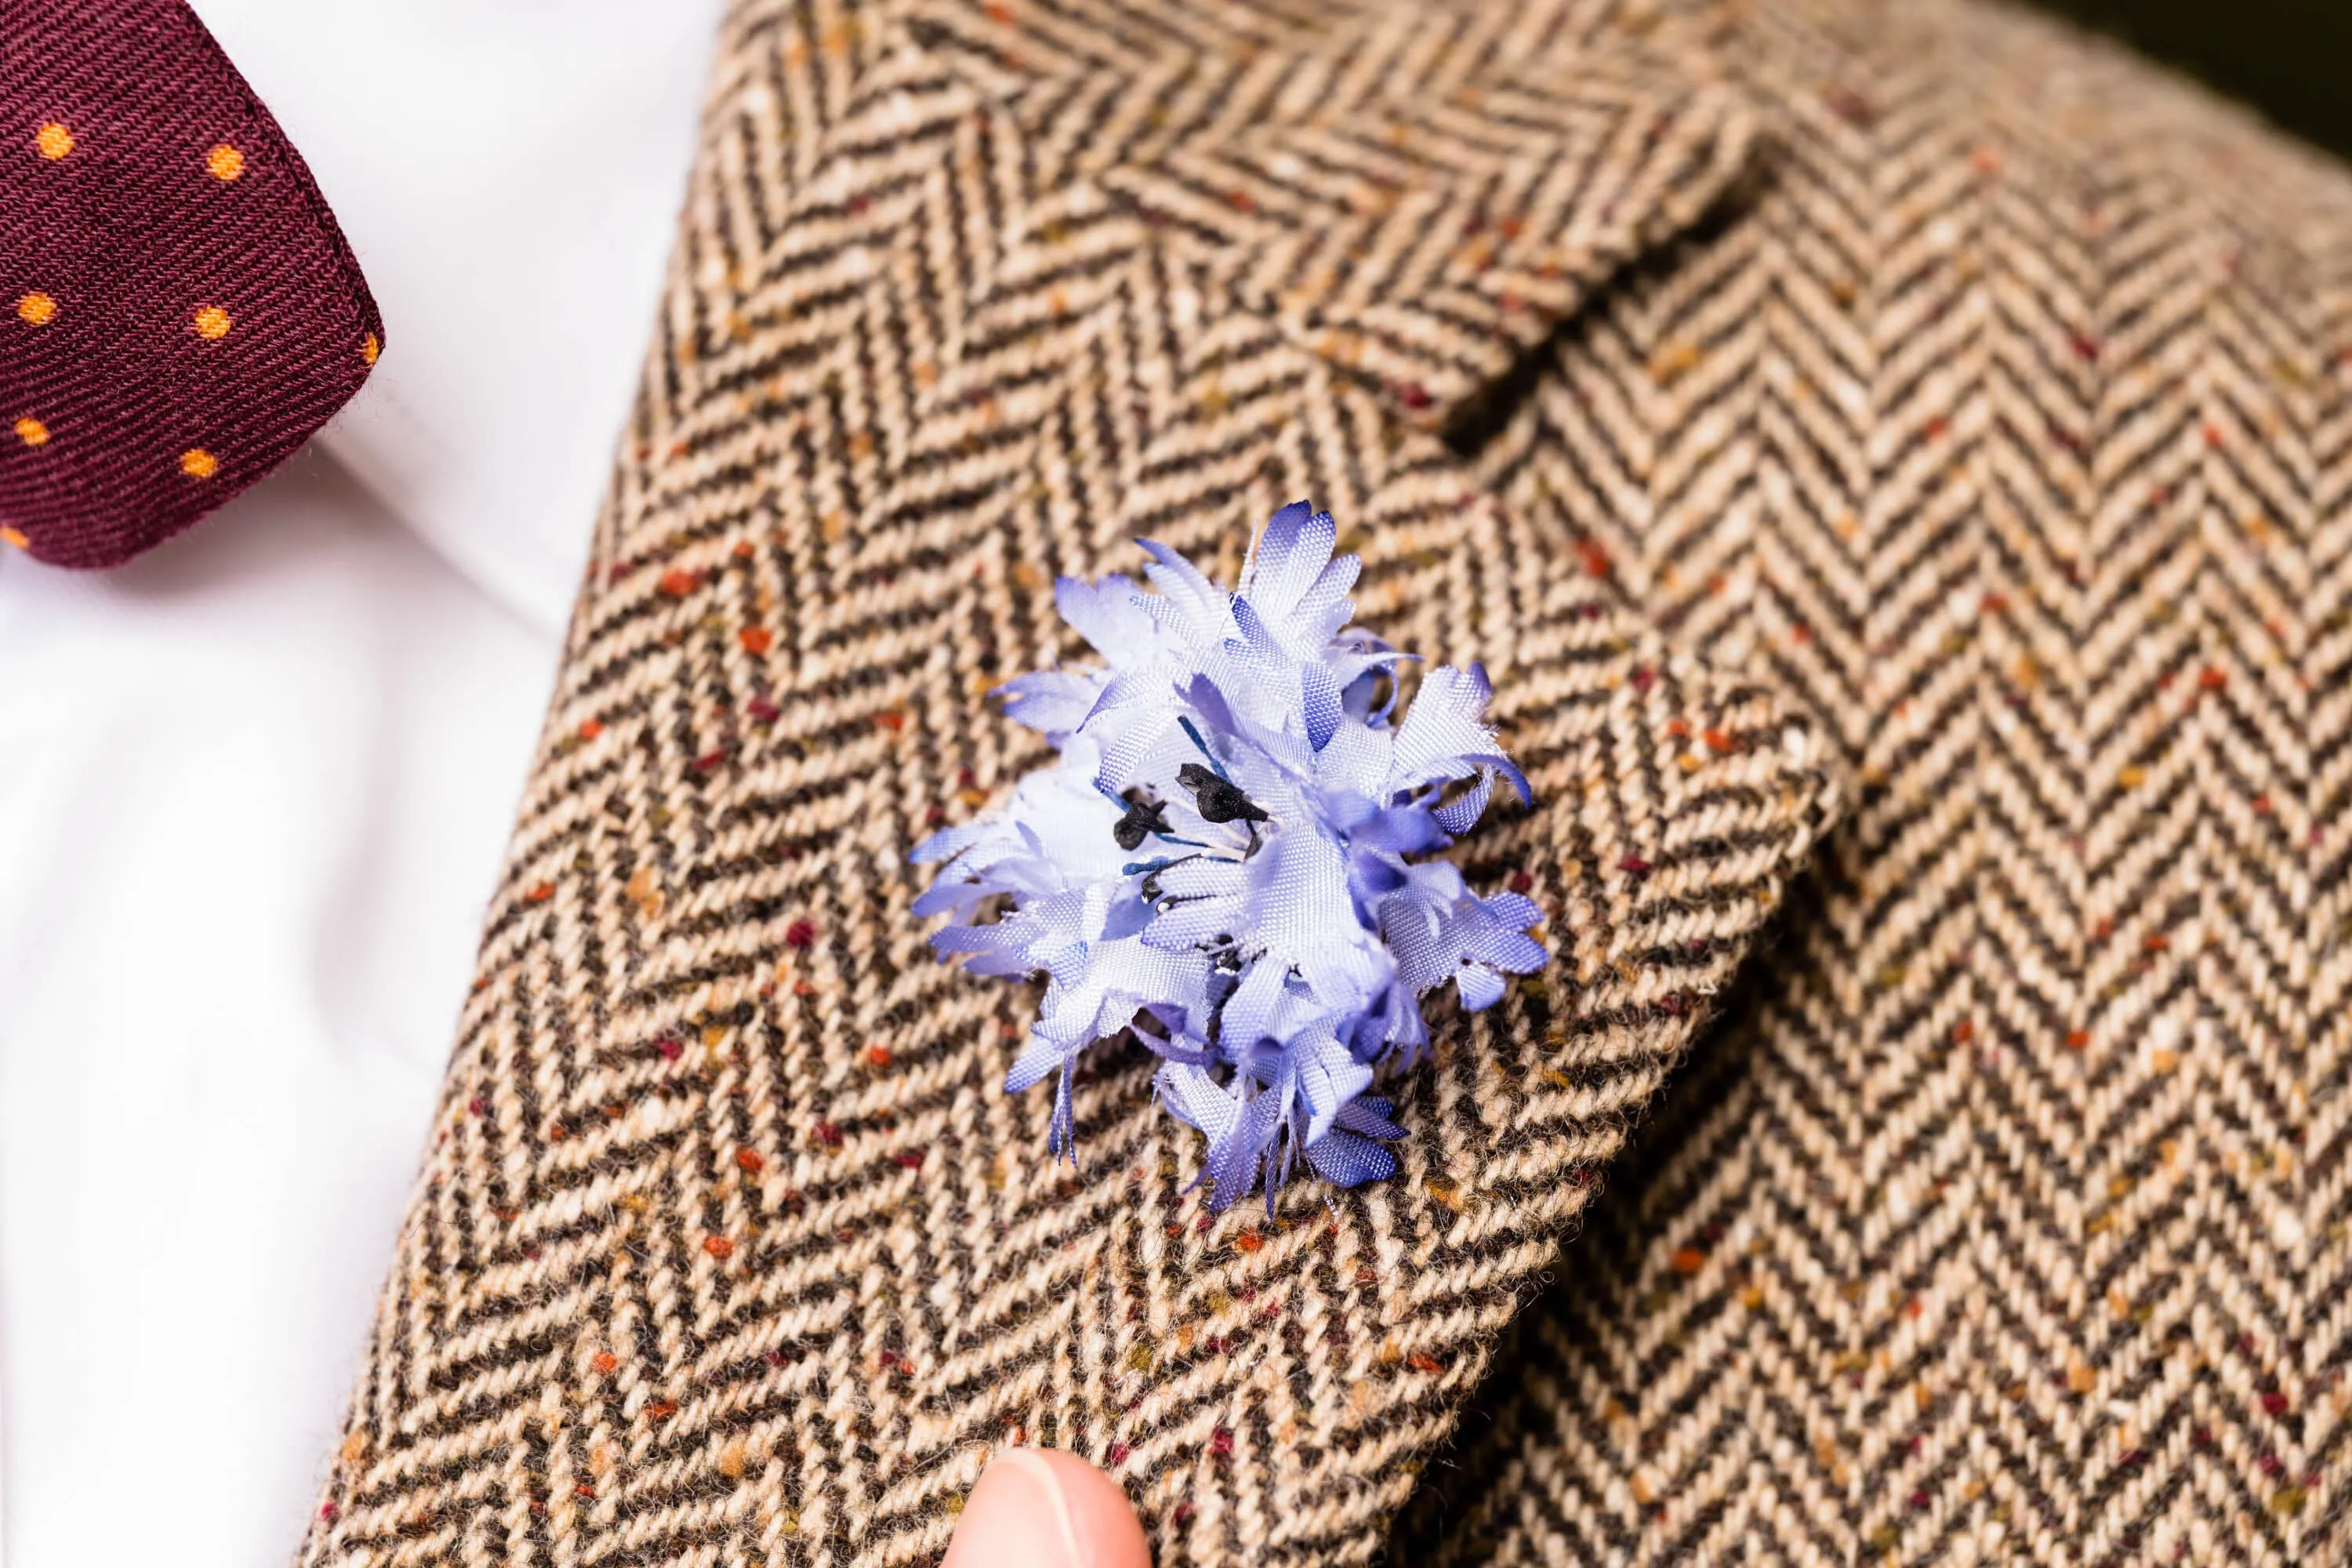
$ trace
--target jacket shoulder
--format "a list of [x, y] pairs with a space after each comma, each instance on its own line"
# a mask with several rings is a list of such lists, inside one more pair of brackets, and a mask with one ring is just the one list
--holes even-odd
[[2265, 122], [2258, 114], [2116, 43], [2035, 12], [1977, 0], [1772, 0], [1706, 18], [1725, 66], [1754, 91], [1794, 154], [1834, 157], [1863, 140], [1871, 143], [1873, 179], [1881, 194], [1925, 194], [1940, 178], [2000, 179], [2026, 201], [2082, 206], [2165, 205], [2176, 223], [2193, 223], [2251, 251], [2245, 261], [2290, 270], [2305, 287], [2352, 279], [2352, 167]]

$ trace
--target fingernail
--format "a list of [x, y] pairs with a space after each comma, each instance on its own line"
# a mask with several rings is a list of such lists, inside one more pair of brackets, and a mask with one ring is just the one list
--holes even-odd
[[1069, 1502], [1054, 1468], [1034, 1451], [1015, 1448], [992, 1461], [970, 1496], [941, 1568], [1089, 1568], [1078, 1543]]

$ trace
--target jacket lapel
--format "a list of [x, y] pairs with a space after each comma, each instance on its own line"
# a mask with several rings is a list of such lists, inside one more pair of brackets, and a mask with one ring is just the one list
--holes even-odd
[[[1616, 264], [1711, 200], [1745, 137], [1737, 104], [1602, 9], [1181, 14], [919, 5], [900, 13], [749, 5], [731, 22], [669, 300], [444, 1104], [311, 1560], [627, 1552], [729, 1562], [905, 1563], [936, 1552], [992, 1447], [1046, 1441], [1094, 1457], [1139, 1498], [1160, 1563], [1361, 1562], [1641, 1108], [1707, 1012], [1835, 805], [1825, 746], [1778, 696], [1675, 651], [1617, 601], [1604, 563], [1486, 497], [1434, 434]], [[1402, 1175], [1350, 1193], [1306, 1183], [1213, 1217], [1193, 1191], [1202, 1144], [1150, 1101], [1149, 1056], [1106, 1044], [1078, 1088], [1079, 1168], [1048, 1161], [1049, 1097], [1001, 1090], [1035, 996], [932, 960], [907, 852], [936, 826], [981, 809], [1042, 754], [982, 694], [1056, 655], [1052, 578], [1129, 567], [1139, 533], [1234, 567], [1254, 525], [1302, 495], [1331, 509], [1366, 564], [1358, 617], [1402, 644], [1487, 665], [1536, 808], [1492, 815], [1459, 857], [1474, 883], [1522, 887], [1546, 910], [1555, 963], [1476, 1017], [1439, 1016], [1436, 1058], [1398, 1080]]]

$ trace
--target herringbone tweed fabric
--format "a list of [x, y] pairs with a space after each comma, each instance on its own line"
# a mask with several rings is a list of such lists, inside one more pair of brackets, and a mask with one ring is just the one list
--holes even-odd
[[[419, 1188], [305, 1563], [887, 1564], [931, 1558], [994, 1447], [1050, 1441], [1103, 1462], [1137, 1498], [1162, 1567], [1403, 1561], [2324, 1559], [2341, 1540], [2344, 1186], [2347, 525], [2344, 184], [2184, 94], [2015, 18], [1918, 4], [1675, 15], [1617, 0], [1457, 6], [740, 0], [728, 24], [669, 292]], [[1474, 880], [1530, 887], [1560, 959], [1398, 1081], [1404, 1174], [1351, 1194], [1307, 1184], [1213, 1220], [1192, 1194], [1201, 1141], [1150, 1104], [1146, 1054], [1111, 1051], [1079, 1089], [1080, 1170], [1048, 1163], [1045, 1098], [999, 1091], [1034, 995], [931, 963], [906, 851], [1040, 760], [984, 692], [1056, 652], [1051, 577], [1128, 566], [1139, 534], [1235, 564], [1251, 525], [1298, 496], [1331, 509], [1368, 563], [1359, 617], [1410, 647], [1486, 663], [1538, 805], [1493, 816], [1462, 848]], [[1598, 1179], [1738, 970], [1742, 998], [1616, 1192]]]
[[1631, 596], [1660, 625], [1796, 700], [1835, 731], [1860, 787], [1736, 1011], [1591, 1225], [1396, 1542], [1402, 1563], [2342, 1563], [2352, 1558], [2347, 1013], [2352, 542], [2352, 185], [2179, 86], [2035, 22], [1958, 7], [1804, 0], [1717, 18], [1775, 142], [1720, 228], [1659, 257], [1555, 350], [1477, 470], [1509, 510], [1603, 541]]

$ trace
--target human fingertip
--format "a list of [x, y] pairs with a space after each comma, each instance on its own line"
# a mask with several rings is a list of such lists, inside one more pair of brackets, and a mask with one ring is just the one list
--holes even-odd
[[1082, 1458], [1057, 1450], [1024, 1447], [1010, 1450], [991, 1463], [966, 1503], [941, 1568], [1150, 1568], [1149, 1549], [1132, 1507], [1117, 1483]]

